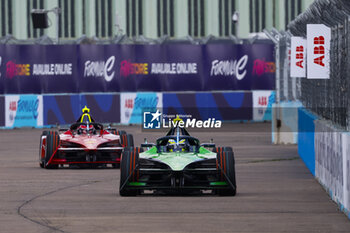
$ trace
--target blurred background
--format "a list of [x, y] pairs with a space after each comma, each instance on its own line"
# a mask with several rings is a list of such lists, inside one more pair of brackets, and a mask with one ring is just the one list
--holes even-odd
[[[109, 38], [121, 33], [131, 37], [142, 35], [151, 38], [157, 38], [166, 35], [175, 38], [179, 38], [187, 36], [198, 37], [204, 37], [210, 35], [224, 37], [234, 35], [245, 38], [260, 32], [265, 28], [270, 29], [274, 27], [279, 30], [286, 29], [288, 23], [307, 8], [314, 1], [310, 0], [178, 0], [174, 1], [170, 0], [0, 0], [0, 37], [11, 35], [20, 40], [36, 38], [46, 35], [50, 37], [56, 37], [56, 18], [53, 14], [49, 14], [49, 23], [53, 25], [46, 29], [34, 29], [30, 14], [33, 9], [44, 9], [48, 10], [58, 7], [62, 10], [58, 20], [59, 30], [59, 37], [63, 39], [71, 39], [78, 38], [84, 35], [88, 37]], [[238, 11], [239, 17], [237, 22], [232, 20], [233, 13]]]

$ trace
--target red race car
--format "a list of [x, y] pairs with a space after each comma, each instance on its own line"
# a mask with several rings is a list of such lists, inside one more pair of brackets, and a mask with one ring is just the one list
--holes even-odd
[[[120, 158], [124, 147], [133, 147], [133, 136], [130, 134], [126, 134], [125, 131], [118, 131], [115, 129], [104, 129], [103, 124], [95, 123], [88, 113], [90, 110], [85, 107], [82, 115], [78, 120], [78, 122], [71, 125], [69, 129], [57, 131], [43, 131], [43, 132], [40, 138], [39, 161], [40, 167], [50, 169], [57, 168], [66, 164], [71, 165], [84, 166], [88, 165], [97, 167], [98, 166], [105, 166], [110, 163], [115, 168], [119, 168], [120, 164]], [[86, 122], [83, 122], [84, 118], [88, 118]]]

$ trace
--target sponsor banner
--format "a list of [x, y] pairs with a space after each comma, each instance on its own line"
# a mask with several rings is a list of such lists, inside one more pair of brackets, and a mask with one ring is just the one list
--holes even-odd
[[305, 39], [301, 37], [291, 37], [291, 61], [290, 65], [291, 71], [291, 77], [306, 77], [306, 49], [307, 43], [306, 39]]
[[120, 90], [117, 77], [118, 76], [117, 69], [118, 65], [120, 61], [121, 52], [118, 45], [98, 45], [100, 46], [92, 45], [78, 45], [78, 58], [77, 67], [79, 75], [78, 84], [79, 88], [79, 92], [117, 92]]
[[43, 125], [43, 97], [40, 95], [9, 95], [5, 97], [5, 126], [10, 128], [17, 127], [39, 127]]
[[[118, 63], [118, 82], [120, 86], [121, 91], [129, 92], [144, 91], [150, 91], [154, 92], [167, 90], [166, 83], [168, 80], [168, 74], [161, 73], [161, 67], [158, 71], [154, 64], [161, 63], [165, 63], [167, 60], [167, 56], [165, 51], [166, 45], [129, 45], [127, 46], [120, 46], [121, 55], [120, 56], [121, 60]], [[154, 67], [152, 70], [152, 66]], [[151, 72], [154, 71], [155, 73]]]
[[44, 96], [44, 125], [71, 124], [77, 120], [81, 114], [82, 109], [86, 106], [90, 109], [90, 113], [93, 118], [96, 122], [105, 123], [120, 123], [120, 98], [119, 94], [94, 94], [92, 95], [50, 95]]
[[0, 127], [6, 126], [5, 125], [5, 98], [4, 96], [0, 96]]
[[307, 27], [307, 79], [330, 79], [330, 51], [331, 29], [323, 24], [308, 24]]
[[233, 92], [229, 93], [163, 93], [163, 115], [172, 116], [180, 115], [185, 120], [187, 115], [198, 120], [203, 120], [212, 119], [224, 121], [243, 120], [252, 120], [252, 94], [247, 92]]
[[[166, 91], [199, 91], [203, 90], [203, 86], [206, 81], [207, 74], [205, 68], [205, 63], [206, 55], [203, 51], [203, 46], [183, 45], [170, 45], [166, 47], [167, 63], [170, 70], [171, 68], [171, 73], [167, 74], [167, 80], [165, 88]], [[160, 78], [164, 77], [164, 75], [160, 74]], [[153, 69], [150, 71], [153, 72]]]
[[315, 175], [321, 184], [325, 186], [333, 200], [337, 202], [344, 203], [343, 170], [343, 155], [342, 146], [343, 134], [330, 126], [319, 120], [315, 120]]
[[154, 111], [158, 109], [162, 109], [163, 97], [162, 93], [121, 93], [120, 100], [120, 122], [123, 124], [141, 124], [143, 121], [143, 113], [146, 111]]
[[77, 80], [78, 75], [76, 71], [76, 45], [6, 45], [4, 48], [5, 54], [2, 60], [3, 65], [1, 71], [3, 78], [5, 92], [6, 94], [33, 93], [58, 93], [60, 92], [73, 93], [78, 91]]
[[166, 44], [162, 45], [11, 45], [1, 46], [0, 57], [1, 57], [0, 72], [2, 78], [0, 84], [0, 93], [10, 94], [33, 93], [70, 93], [93, 92], [141, 92], [180, 91], [245, 90], [273, 90], [275, 86], [275, 75], [274, 48], [273, 44], [213, 44], [203, 45], [181, 44]]
[[233, 45], [221, 44], [210, 44], [205, 46], [204, 67], [206, 67], [205, 73], [207, 77], [204, 88], [206, 90], [273, 90], [275, 87], [275, 74], [276, 68], [273, 54], [274, 48], [274, 44]]
[[256, 121], [271, 121], [272, 117], [271, 113], [272, 111], [272, 105], [275, 101], [275, 92], [273, 91], [253, 91], [253, 120]]

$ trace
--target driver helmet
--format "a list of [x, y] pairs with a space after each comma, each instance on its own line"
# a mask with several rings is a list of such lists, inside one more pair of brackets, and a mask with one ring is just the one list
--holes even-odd
[[80, 125], [78, 128], [78, 133], [81, 134], [93, 133], [94, 132], [94, 128], [93, 125], [89, 125], [89, 127], [86, 125]]
[[186, 145], [185, 141], [187, 140], [184, 139], [180, 140], [178, 144], [179, 145], [177, 145], [175, 140], [173, 139], [169, 139], [167, 147], [167, 149], [169, 152], [178, 151], [186, 151]]

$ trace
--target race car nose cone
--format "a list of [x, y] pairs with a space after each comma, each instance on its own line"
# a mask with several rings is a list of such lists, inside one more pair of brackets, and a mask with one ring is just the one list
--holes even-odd
[[86, 140], [85, 138], [84, 143], [87, 149], [96, 149], [99, 143], [97, 140], [90, 138], [87, 139]]

